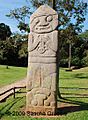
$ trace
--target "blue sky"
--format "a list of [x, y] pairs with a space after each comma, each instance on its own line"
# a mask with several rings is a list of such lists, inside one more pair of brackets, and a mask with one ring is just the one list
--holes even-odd
[[[28, 4], [26, 1], [27, 0], [0, 0], [0, 23], [4, 23], [10, 26], [12, 32], [14, 32], [19, 31], [17, 27], [17, 21], [9, 18], [5, 16], [7, 15], [5, 14], [8, 14], [10, 10], [21, 7]], [[86, 20], [84, 23], [84, 26], [83, 31], [88, 30], [88, 15], [87, 13]], [[84, 0], [84, 1], [88, 3], [88, 0]]]
[[17, 21], [9, 18], [5, 16], [7, 15], [5, 14], [8, 14], [10, 10], [12, 10], [16, 8], [23, 7], [21, 6], [27, 5], [27, 4], [26, 0], [0, 0], [0, 23], [4, 23], [10, 26], [12, 32], [19, 31], [17, 27]]

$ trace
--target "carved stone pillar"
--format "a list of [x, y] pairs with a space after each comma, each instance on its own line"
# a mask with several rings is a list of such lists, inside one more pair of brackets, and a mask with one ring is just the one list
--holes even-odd
[[27, 86], [26, 107], [28, 111], [33, 112], [45, 112], [47, 115], [48, 111], [52, 111], [54, 114], [57, 106], [57, 87], [58, 69], [57, 71], [58, 65], [57, 61], [58, 57], [58, 54], [57, 56], [58, 50], [58, 33], [57, 29], [58, 23], [58, 15], [56, 11], [51, 8], [47, 5], [42, 5], [34, 12], [30, 18], [30, 32], [28, 42], [28, 63], [27, 82]]

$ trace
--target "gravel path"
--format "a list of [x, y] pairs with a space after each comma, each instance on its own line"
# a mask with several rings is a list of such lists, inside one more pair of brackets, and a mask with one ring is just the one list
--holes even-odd
[[[0, 94], [3, 93], [8, 90], [15, 87], [25, 87], [26, 83], [26, 78], [24, 78], [24, 79], [11, 84], [0, 88]], [[4, 100], [6, 98], [11, 94], [13, 93], [13, 90], [12, 90], [8, 92], [3, 95], [0, 96], [0, 102]], [[18, 88], [18, 90], [19, 90], [19, 89]]]

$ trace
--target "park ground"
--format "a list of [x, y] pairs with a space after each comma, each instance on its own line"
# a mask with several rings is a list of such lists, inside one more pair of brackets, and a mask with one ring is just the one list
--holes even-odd
[[[58, 98], [58, 107], [57, 116], [54, 118], [53, 116], [52, 119], [53, 120], [88, 120], [88, 84], [88, 67], [84, 67], [86, 68], [83, 68], [71, 71], [66, 72], [66, 68], [60, 68], [60, 79], [59, 81], [60, 91], [62, 98]], [[35, 118], [28, 116], [26, 116], [22, 113], [20, 115], [20, 112], [22, 112], [25, 110], [26, 99], [25, 94], [25, 89], [21, 89], [20, 92], [22, 93], [16, 93], [16, 97], [14, 100], [13, 96], [11, 96], [4, 102], [0, 103], [0, 119], [3, 120], [38, 120], [47, 120], [51, 119], [52, 118]], [[10, 65], [9, 69], [6, 69], [6, 66], [0, 66], [0, 87], [4, 86], [8, 84], [13, 83], [25, 77], [26, 75], [26, 68], [16, 67], [11, 67]], [[83, 88], [84, 89], [79, 89], [79, 88]]]

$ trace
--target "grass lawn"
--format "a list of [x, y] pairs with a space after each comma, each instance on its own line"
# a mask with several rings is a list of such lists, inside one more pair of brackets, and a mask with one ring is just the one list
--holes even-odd
[[71, 72], [72, 71], [66, 72], [65, 73], [66, 68], [64, 68], [60, 69], [60, 82], [59, 82], [61, 87], [85, 87], [83, 88], [87, 87], [88, 89], [88, 67], [84, 67], [86, 68], [77, 69], [79, 70], [74, 70]]
[[[58, 106], [60, 106], [60, 108], [58, 110], [58, 117], [51, 119], [54, 120], [88, 120], [88, 97], [87, 95], [83, 96], [78, 95], [74, 95], [75, 93], [80, 94], [88, 94], [88, 90], [70, 89], [72, 90], [66, 89], [60, 89], [60, 92], [63, 93], [70, 93], [73, 95], [69, 95], [61, 94], [62, 98], [58, 98]], [[15, 100], [12, 95], [10, 98], [8, 98], [6, 102], [0, 103], [0, 116], [1, 120], [33, 120], [52, 120], [50, 119], [52, 118], [32, 118], [29, 116], [23, 116], [22, 114], [18, 115], [17, 112], [19, 113], [19, 112], [24, 110], [26, 102], [26, 98], [25, 98], [24, 94], [18, 94], [17, 92]], [[80, 69], [79, 70], [75, 70], [71, 72], [67, 72], [66, 73], [65, 68], [61, 68], [60, 71], [60, 87], [71, 87], [76, 88], [74, 87], [83, 88], [88, 88], [88, 67]]]
[[6, 66], [2, 65], [0, 65], [0, 87], [1, 87], [8, 84], [15, 82], [18, 80], [19, 80], [23, 79], [26, 75], [26, 68], [19, 67], [15, 67], [9, 66], [9, 69], [6, 69]]

